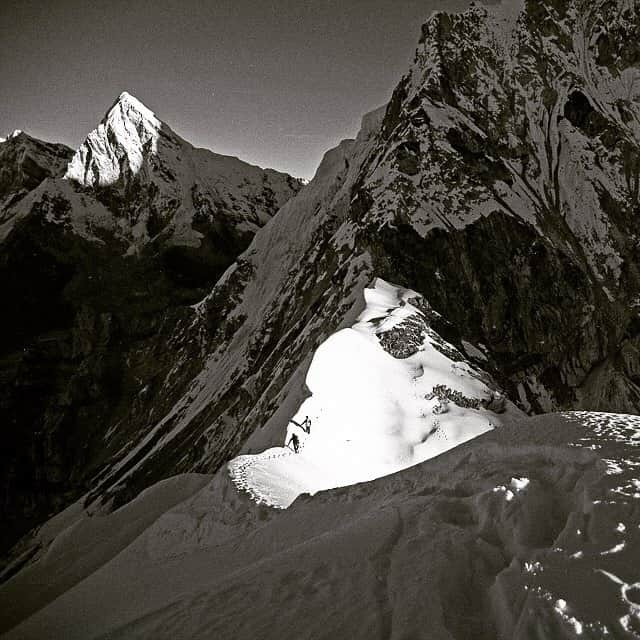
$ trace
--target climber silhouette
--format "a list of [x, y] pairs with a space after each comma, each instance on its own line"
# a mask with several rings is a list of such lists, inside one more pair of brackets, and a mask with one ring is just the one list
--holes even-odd
[[298, 437], [294, 432], [291, 437], [289, 441], [286, 446], [290, 448], [289, 445], [293, 444], [293, 449], [294, 453], [298, 453], [299, 449], [299, 441]]
[[308, 416], [305, 416], [305, 419], [302, 424], [299, 423], [292, 419], [288, 420], [290, 422], [304, 431], [305, 433], [310, 434], [311, 422], [311, 421]]

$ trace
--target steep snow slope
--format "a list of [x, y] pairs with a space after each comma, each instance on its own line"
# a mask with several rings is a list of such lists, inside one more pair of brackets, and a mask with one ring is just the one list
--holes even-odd
[[[260, 454], [239, 456], [229, 463], [230, 474], [237, 486], [248, 491], [259, 502], [286, 508], [298, 495], [356, 483], [389, 474], [435, 456], [520, 414], [513, 404], [505, 414], [505, 401], [500, 393], [490, 388], [488, 376], [473, 368], [453, 346], [445, 342], [429, 326], [427, 317], [435, 314], [417, 293], [378, 280], [364, 292], [366, 307], [354, 325], [329, 337], [315, 353], [305, 380], [311, 396], [303, 402], [288, 427], [284, 446], [271, 448]], [[300, 450], [296, 452], [290, 443], [293, 436], [298, 439]], [[310, 430], [298, 427], [310, 419]], [[407, 345], [406, 336], [410, 332], [414, 344]]]
[[[640, 534], [636, 495], [624, 488], [637, 483], [639, 423], [636, 417], [588, 413], [537, 417], [494, 430], [422, 464], [382, 479], [301, 498], [282, 512], [251, 504], [233, 490], [224, 470], [198, 492], [199, 479], [178, 477], [146, 492], [122, 511], [93, 517], [57, 536], [41, 559], [0, 588], [0, 611], [12, 611], [8, 605], [31, 597], [30, 610], [40, 609], [5, 635], [6, 639], [53, 638], [212, 638], [240, 640], [247, 638], [404, 638], [504, 640], [634, 638], [640, 627], [638, 597]], [[119, 540], [122, 517], [127, 523], [140, 519], [143, 528], [134, 540]], [[92, 559], [101, 559], [101, 568], [82, 561], [77, 549], [91, 549]], [[34, 584], [46, 584], [48, 591], [34, 592]], [[174, 506], [179, 494], [194, 496]], [[50, 570], [57, 566], [68, 566], [69, 572]], [[156, 514], [150, 523], [145, 512]]]
[[[350, 188], [367, 153], [383, 112], [379, 110], [364, 119], [357, 141], [345, 141], [326, 154], [312, 182], [280, 210], [277, 216], [258, 233], [248, 251], [225, 273], [209, 296], [194, 307], [194, 317], [186, 333], [177, 337], [185, 347], [185, 353], [180, 353], [160, 392], [182, 392], [179, 400], [114, 459], [101, 476], [92, 496], [118, 494], [122, 487], [136, 488], [140, 481], [147, 483], [151, 474], [164, 473], [162, 460], [169, 456], [172, 464], [187, 464], [194, 468], [216, 468], [231, 457], [248, 434], [245, 412], [250, 410], [253, 426], [264, 425], [269, 415], [281, 403], [284, 410], [278, 425], [284, 427], [296, 408], [292, 406], [301, 395], [302, 387], [296, 383], [290, 390], [294, 397], [288, 401], [281, 387], [290, 375], [299, 376], [309, 363], [304, 361], [337, 324], [352, 325], [363, 302], [362, 290], [367, 283], [364, 258], [355, 259], [348, 245], [336, 247], [332, 237], [349, 207]], [[187, 377], [193, 371], [193, 357], [186, 352], [196, 336], [204, 364], [197, 376]], [[314, 316], [315, 294], [330, 298], [333, 317], [328, 323], [324, 312]], [[308, 288], [315, 292], [301, 303], [298, 297]], [[339, 280], [335, 274], [340, 264], [345, 266]], [[273, 391], [262, 389], [263, 384], [273, 387]]]

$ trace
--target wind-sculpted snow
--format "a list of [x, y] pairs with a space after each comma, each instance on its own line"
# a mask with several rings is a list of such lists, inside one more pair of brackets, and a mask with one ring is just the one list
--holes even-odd
[[89, 516], [70, 513], [42, 531], [36, 562], [0, 587], [0, 609], [10, 611], [14, 628], [5, 633], [6, 640], [122, 638], [250, 640], [318, 640], [379, 638], [565, 640], [616, 638], [632, 640], [640, 635], [640, 500], [610, 491], [617, 477], [608, 473], [606, 460], [638, 458], [628, 416], [591, 413], [541, 416], [502, 426], [418, 465], [372, 481], [300, 497], [285, 511], [256, 505], [235, 490], [224, 470], [212, 479], [184, 475], [161, 483], [116, 513]]
[[[229, 463], [229, 473], [238, 487], [248, 491], [256, 501], [279, 507], [288, 507], [298, 495], [356, 483], [387, 475], [437, 455], [487, 431], [519, 413], [515, 406], [501, 407], [502, 415], [487, 409], [500, 394], [490, 388], [488, 376], [472, 367], [461, 355], [453, 361], [449, 356], [456, 350], [445, 342], [432, 330], [420, 308], [424, 303], [417, 293], [377, 280], [372, 287], [364, 290], [366, 307], [354, 325], [329, 337], [315, 352], [305, 382], [312, 396], [304, 401], [289, 424], [284, 445], [296, 437], [299, 449], [296, 453], [286, 447], [275, 447], [257, 455], [240, 456]], [[410, 352], [399, 359], [383, 348], [382, 339], [391, 331], [397, 331], [400, 340], [413, 345]]]

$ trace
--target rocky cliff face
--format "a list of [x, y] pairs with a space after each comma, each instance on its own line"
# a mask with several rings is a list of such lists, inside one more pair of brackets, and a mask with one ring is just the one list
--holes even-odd
[[527, 2], [516, 7], [476, 8], [457, 16], [439, 14], [425, 25], [413, 68], [396, 89], [383, 126], [381, 147], [357, 193], [365, 205], [359, 226], [379, 271], [419, 289], [461, 332], [488, 346], [502, 381], [527, 410], [538, 411], [570, 406], [611, 408], [622, 411], [638, 411], [637, 354], [638, 239], [633, 225], [638, 205], [638, 68], [630, 51], [611, 53], [612, 43], [626, 42], [638, 24], [638, 13], [629, 3]]
[[73, 154], [72, 150], [64, 145], [48, 143], [36, 139], [21, 131], [16, 130], [6, 138], [0, 138], [0, 234], [3, 234], [3, 228], [9, 223], [12, 207], [18, 203], [26, 194], [36, 188], [44, 179], [61, 177], [65, 173], [67, 165]]
[[[223, 271], [248, 244], [253, 235], [302, 184], [293, 177], [189, 146], [130, 95], [124, 93], [74, 156], [66, 147], [39, 142], [20, 134], [0, 144], [0, 197], [4, 198], [0, 252], [0, 286], [6, 301], [0, 334], [0, 417], [7, 444], [0, 455], [2, 498], [0, 513], [4, 523], [1, 544], [4, 548], [29, 527], [68, 504], [91, 486], [91, 477], [118, 451], [127, 449], [131, 434], [143, 433], [149, 422], [170, 409], [174, 393], [161, 387], [176, 364], [179, 327], [193, 323], [191, 306], [207, 293]], [[200, 357], [197, 339], [185, 368], [197, 374]]]

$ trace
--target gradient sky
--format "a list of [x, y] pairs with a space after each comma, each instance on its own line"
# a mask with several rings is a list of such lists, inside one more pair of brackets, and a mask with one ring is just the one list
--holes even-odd
[[310, 179], [324, 152], [342, 139], [356, 135], [362, 114], [386, 102], [413, 56], [422, 23], [435, 9], [458, 10], [469, 4], [466, 0], [137, 0], [46, 0], [0, 0], [0, 136], [18, 127], [35, 136], [77, 147], [123, 89], [131, 92], [190, 143]]

